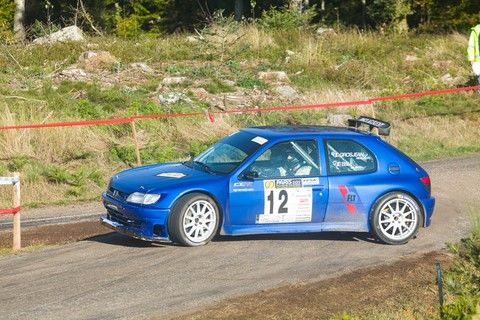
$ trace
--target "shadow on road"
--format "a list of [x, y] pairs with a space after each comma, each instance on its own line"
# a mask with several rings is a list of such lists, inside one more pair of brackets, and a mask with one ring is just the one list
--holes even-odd
[[120, 246], [140, 248], [163, 247], [172, 245], [168, 243], [163, 243], [151, 242], [140, 240], [118, 233], [113, 232], [103, 235], [99, 235], [84, 239], [84, 241], [89, 241], [107, 244], [112, 245], [116, 245]]
[[276, 234], [251, 235], [239, 236], [216, 236], [213, 241], [216, 242], [245, 241], [253, 241], [276, 240], [286, 240], [290, 241], [313, 240], [338, 241], [362, 241], [374, 243], [378, 243], [378, 241], [368, 233], [342, 232], [321, 232], [319, 233], [298, 233]]
[[[361, 241], [373, 243], [379, 243], [376, 239], [367, 233], [341, 232], [324, 232], [320, 233], [306, 233], [276, 234], [251, 235], [237, 236], [227, 236], [217, 235], [212, 241], [217, 243], [224, 242], [262, 241], [270, 241], [274, 240], [283, 241], [322, 240], [327, 241], [352, 241], [354, 242]], [[119, 233], [113, 232], [108, 234], [91, 237], [84, 240], [85, 241], [90, 241], [113, 245], [138, 248], [164, 247], [169, 246], [176, 246], [178, 245], [166, 242], [151, 242], [135, 239]]]

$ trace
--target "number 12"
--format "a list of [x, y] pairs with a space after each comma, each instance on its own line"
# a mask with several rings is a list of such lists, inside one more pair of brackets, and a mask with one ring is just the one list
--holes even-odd
[[[286, 190], [280, 190], [278, 197], [278, 201], [282, 201], [278, 209], [278, 214], [284, 213], [288, 213], [288, 208], [286, 207], [288, 200], [288, 194]], [[273, 214], [274, 208], [274, 191], [272, 190], [268, 196], [267, 199], [269, 201], [270, 207], [270, 214]]]

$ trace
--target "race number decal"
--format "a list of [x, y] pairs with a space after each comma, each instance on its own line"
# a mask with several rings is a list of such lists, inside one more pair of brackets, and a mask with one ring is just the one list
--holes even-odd
[[302, 179], [282, 179], [278, 180], [268, 180], [264, 181], [264, 213], [257, 215], [257, 223], [282, 223], [305, 222], [310, 222], [312, 219], [312, 190], [311, 186], [304, 186]]

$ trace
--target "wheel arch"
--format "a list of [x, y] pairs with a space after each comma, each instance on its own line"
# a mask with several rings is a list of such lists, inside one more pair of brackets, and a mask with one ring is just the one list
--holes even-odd
[[[176, 199], [172, 202], [171, 208], [173, 208], [178, 201], [185, 196], [196, 193], [199, 194], [203, 194], [209, 197], [214, 201], [216, 205], [219, 210], [219, 213], [220, 219], [218, 228], [216, 232], [218, 234], [223, 227], [224, 221], [224, 209], [216, 196], [212, 193], [208, 191], [201, 189], [192, 189], [178, 195]], [[170, 219], [171, 215], [169, 213], [168, 219]]]
[[404, 193], [411, 197], [417, 204], [420, 209], [422, 218], [422, 227], [425, 227], [426, 221], [425, 213], [425, 209], [421, 201], [412, 193], [407, 190], [398, 188], [394, 189], [392, 189], [384, 192], [377, 196], [371, 204], [368, 210], [367, 220], [369, 231], [371, 231], [372, 230], [371, 219], [373, 212], [373, 210], [378, 201], [383, 197], [388, 194], [391, 193], [399, 192]]

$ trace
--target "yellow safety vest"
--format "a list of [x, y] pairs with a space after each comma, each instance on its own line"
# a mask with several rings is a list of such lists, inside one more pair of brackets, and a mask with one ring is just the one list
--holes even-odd
[[468, 47], [467, 52], [468, 56], [468, 60], [471, 62], [480, 62], [480, 51], [479, 44], [480, 28], [480, 24], [476, 25], [478, 26], [473, 27], [470, 35]]

